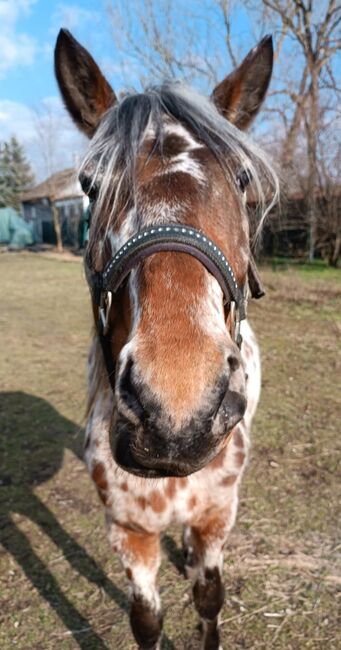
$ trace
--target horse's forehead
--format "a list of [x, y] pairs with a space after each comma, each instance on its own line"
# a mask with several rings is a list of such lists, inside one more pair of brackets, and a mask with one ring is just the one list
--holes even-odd
[[121, 213], [121, 218], [116, 221], [115, 238], [119, 237], [120, 242], [128, 238], [143, 225], [145, 227], [159, 223], [168, 222], [186, 221], [186, 214], [190, 213], [202, 199], [207, 187], [207, 176], [208, 172], [206, 165], [209, 152], [186, 128], [179, 123], [165, 121], [162, 141], [158, 140], [158, 136], [153, 127], [148, 128], [138, 156], [136, 172], [137, 205], [132, 208]]
[[[202, 148], [203, 144], [199, 142], [186, 126], [165, 115], [162, 125], [162, 133], [164, 140], [168, 140], [169, 143], [172, 142], [183, 149], [193, 149]], [[151, 123], [145, 131], [144, 142], [150, 140], [154, 141], [158, 136], [158, 129]]]
[[157, 127], [151, 123], [147, 128], [140, 146], [136, 162], [135, 175], [134, 205], [130, 207], [126, 205], [117, 213], [117, 217], [108, 232], [112, 250], [116, 250], [140, 228], [159, 224], [180, 222], [201, 229], [214, 228], [210, 235], [213, 239], [225, 236], [226, 223], [243, 225], [243, 219], [236, 219], [236, 212], [240, 212], [235, 190], [226, 180], [226, 176], [213, 152], [188, 127], [165, 116], [162, 126], [162, 134], [158, 132]]
[[177, 193], [178, 184], [172, 175], [182, 173], [189, 175], [199, 184], [205, 184], [207, 179], [205, 171], [204, 156], [205, 148], [182, 124], [165, 120], [162, 137], [150, 127], [147, 131], [141, 149], [139, 158], [138, 181], [141, 186], [151, 182], [159, 181], [161, 177], [166, 177], [168, 187], [172, 183], [172, 192]]
[[194, 149], [203, 148], [203, 146], [187, 128], [180, 123], [176, 122], [166, 121], [164, 128], [166, 136], [173, 139], [178, 138], [178, 142], [181, 140], [187, 150]]

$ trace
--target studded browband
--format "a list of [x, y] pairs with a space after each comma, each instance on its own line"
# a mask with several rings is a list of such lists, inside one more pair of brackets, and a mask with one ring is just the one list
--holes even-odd
[[[99, 316], [98, 329], [108, 372], [110, 378], [114, 371], [114, 363], [110, 356], [110, 343], [107, 337], [110, 310], [112, 297], [122, 285], [129, 273], [144, 259], [156, 253], [166, 251], [187, 253], [202, 263], [205, 267], [217, 280], [223, 292], [224, 304], [234, 304], [235, 320], [234, 337], [236, 342], [240, 347], [241, 339], [239, 328], [241, 320], [246, 318], [246, 293], [245, 288], [239, 287], [230, 264], [223, 253], [215, 243], [202, 232], [194, 228], [182, 225], [167, 224], [147, 228], [135, 234], [121, 247], [107, 264], [102, 273], [96, 272], [92, 269], [90, 259], [86, 255], [86, 275], [95, 302], [99, 308]], [[259, 299], [264, 293], [253, 258], [251, 255], [248, 270], [248, 277], [251, 296]]]

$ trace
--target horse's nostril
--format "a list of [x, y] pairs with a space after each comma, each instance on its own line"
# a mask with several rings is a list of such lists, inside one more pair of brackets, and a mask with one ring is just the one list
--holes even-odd
[[238, 369], [240, 365], [240, 361], [237, 355], [235, 354], [230, 354], [227, 359], [229, 366], [229, 367], [232, 372], [237, 370]]
[[143, 408], [139, 398], [135, 383], [134, 384], [133, 367], [134, 363], [133, 363], [132, 359], [129, 359], [126, 364], [125, 368], [120, 378], [119, 383], [119, 393], [121, 399], [125, 404], [135, 415], [141, 419], [143, 415]]

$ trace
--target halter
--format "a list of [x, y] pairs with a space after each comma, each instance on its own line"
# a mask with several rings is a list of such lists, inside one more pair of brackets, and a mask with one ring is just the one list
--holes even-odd
[[[187, 253], [202, 263], [205, 267], [217, 280], [222, 290], [224, 299], [224, 305], [231, 305], [231, 309], [234, 319], [233, 337], [237, 345], [241, 347], [240, 321], [246, 318], [247, 287], [239, 287], [231, 266], [223, 253], [215, 243], [203, 233], [197, 229], [180, 224], [167, 224], [148, 228], [135, 234], [121, 247], [107, 264], [101, 273], [92, 270], [90, 259], [86, 255], [85, 262], [86, 274], [93, 298], [99, 309], [98, 332], [111, 385], [114, 387], [114, 375], [115, 365], [111, 352], [110, 339], [108, 335], [110, 310], [113, 296], [121, 286], [131, 271], [146, 258], [154, 254], [166, 251]], [[248, 271], [249, 285], [252, 297], [258, 298], [263, 297], [264, 293], [253, 258], [250, 256]]]

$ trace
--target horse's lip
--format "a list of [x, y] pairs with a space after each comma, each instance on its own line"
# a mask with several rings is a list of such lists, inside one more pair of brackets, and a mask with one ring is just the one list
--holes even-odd
[[116, 463], [120, 468], [126, 472], [139, 477], [148, 479], [149, 478], [159, 479], [161, 478], [186, 476], [189, 474], [176, 474], [167, 472], [163, 472], [160, 470], [155, 470], [136, 465], [134, 466], [130, 465], [128, 466], [121, 463], [119, 461], [116, 457], [115, 459]]
[[117, 454], [115, 454], [114, 459], [120, 468], [129, 473], [144, 478], [155, 478], [178, 477], [184, 477], [193, 473], [197, 469], [189, 468], [172, 466], [172, 469], [166, 469], [147, 467], [139, 463], [131, 456], [132, 462], [123, 462]]
[[[124, 436], [117, 436], [113, 450], [113, 457], [118, 466], [125, 471], [134, 475], [144, 478], [148, 478], [185, 477], [195, 473], [206, 467], [220, 452], [222, 447], [221, 442], [218, 446], [211, 450], [209, 454], [199, 462], [194, 465], [175, 460], [171, 464], [169, 461], [162, 466], [162, 461], [152, 457], [147, 457], [141, 453], [132, 445], [127, 440]], [[229, 440], [232, 431], [230, 431], [224, 444]]]
[[114, 452], [114, 460], [123, 470], [140, 477], [147, 478], [185, 477], [202, 468], [201, 467], [195, 468], [192, 466], [187, 466], [183, 463], [177, 463], [175, 462], [167, 468], [163, 467], [155, 467], [153, 463], [158, 463], [158, 459], [152, 459], [140, 458], [138, 454], [133, 452], [130, 445], [124, 445], [116, 444]]

